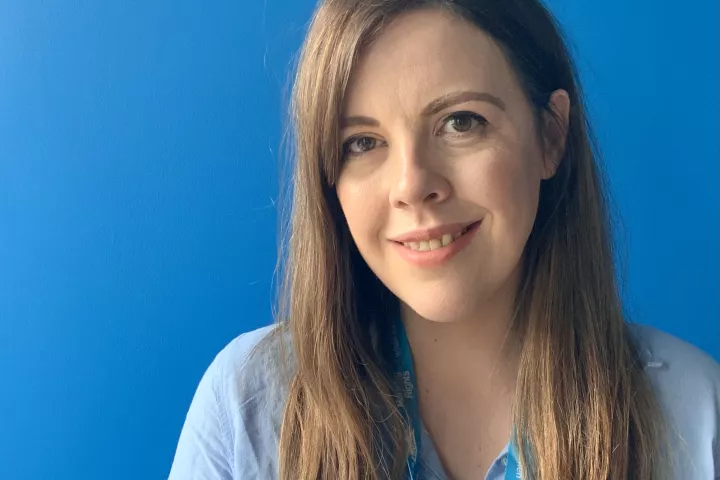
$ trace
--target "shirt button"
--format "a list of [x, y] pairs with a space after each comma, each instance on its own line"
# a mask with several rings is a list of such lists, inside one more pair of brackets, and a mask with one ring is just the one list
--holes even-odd
[[505, 467], [507, 464], [507, 456], [503, 456], [501, 460], [502, 463]]

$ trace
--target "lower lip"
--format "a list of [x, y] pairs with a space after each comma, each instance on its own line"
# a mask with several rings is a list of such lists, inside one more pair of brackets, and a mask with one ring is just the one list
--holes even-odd
[[410, 263], [422, 267], [433, 267], [438, 266], [446, 262], [466, 247], [470, 242], [481, 225], [481, 222], [477, 222], [464, 234], [454, 241], [446, 246], [434, 250], [424, 251], [416, 251], [409, 248], [400, 243], [392, 241], [393, 246], [401, 257]]

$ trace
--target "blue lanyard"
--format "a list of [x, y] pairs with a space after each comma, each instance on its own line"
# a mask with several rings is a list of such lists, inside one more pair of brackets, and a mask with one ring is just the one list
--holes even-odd
[[[418, 462], [420, 454], [421, 440], [421, 431], [418, 401], [415, 391], [416, 385], [412, 356], [403, 323], [398, 319], [393, 324], [393, 342], [392, 346], [395, 370], [393, 378], [396, 390], [399, 394], [397, 398], [397, 405], [409, 425], [408, 438], [410, 449], [407, 461], [407, 480], [417, 480]], [[514, 452], [514, 442], [511, 441], [507, 456], [507, 463], [505, 473], [505, 480], [513, 480], [522, 479], [522, 472]]]

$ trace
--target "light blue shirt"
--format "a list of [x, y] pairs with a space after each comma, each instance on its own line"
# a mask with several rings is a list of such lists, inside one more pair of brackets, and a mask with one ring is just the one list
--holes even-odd
[[[276, 326], [269, 326], [238, 336], [220, 352], [209, 367], [201, 380], [191, 404], [181, 433], [169, 480], [271, 480], [277, 478], [278, 466], [277, 449], [285, 396], [285, 383], [275, 374], [280, 354], [276, 341], [250, 355], [251, 350]], [[645, 368], [659, 395], [660, 402], [666, 413], [671, 431], [677, 480], [720, 480], [719, 420], [720, 416], [720, 366], [709, 356], [690, 344], [651, 327], [632, 325], [631, 330], [639, 343]], [[430, 439], [424, 431], [418, 474], [420, 480], [447, 480], [446, 475]], [[507, 446], [498, 455], [485, 476], [485, 480], [500, 480], [504, 479]]]

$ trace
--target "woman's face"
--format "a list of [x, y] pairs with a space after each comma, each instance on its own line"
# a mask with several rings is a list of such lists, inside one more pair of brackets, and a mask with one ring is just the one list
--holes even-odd
[[541, 181], [553, 174], [539, 141], [532, 110], [500, 48], [485, 33], [463, 21], [437, 10], [422, 10], [406, 14], [388, 26], [366, 52], [353, 73], [344, 104], [341, 133], [344, 163], [337, 185], [338, 197], [352, 236], [363, 258], [376, 275], [402, 302], [424, 318], [436, 321], [452, 321], [476, 315], [498, 294], [516, 288], [521, 257], [535, 218]]

